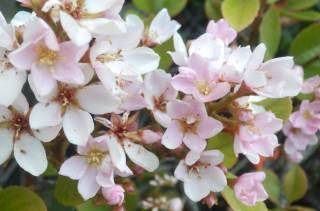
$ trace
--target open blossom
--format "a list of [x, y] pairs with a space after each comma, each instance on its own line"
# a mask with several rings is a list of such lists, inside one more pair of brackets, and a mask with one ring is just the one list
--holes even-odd
[[193, 201], [197, 202], [206, 197], [211, 192], [219, 192], [223, 190], [227, 184], [226, 177], [222, 169], [217, 166], [222, 163], [224, 156], [220, 151], [216, 150], [203, 151], [205, 152], [199, 153], [189, 152], [185, 160], [180, 161], [180, 162], [175, 170], [174, 174], [179, 180], [183, 181], [184, 185], [184, 190], [187, 196]]
[[147, 104], [147, 108], [153, 112], [154, 117], [158, 123], [164, 127], [168, 127], [171, 121], [171, 119], [167, 112], [166, 104], [170, 101], [176, 99], [177, 91], [172, 87], [171, 82], [171, 74], [167, 73], [162, 70], [158, 70], [147, 74], [144, 79], [144, 97]]
[[245, 204], [250, 206], [254, 206], [257, 202], [265, 201], [268, 197], [268, 195], [264, 188], [262, 183], [266, 177], [264, 172], [255, 172], [253, 173], [246, 173], [237, 178], [237, 182], [234, 186], [234, 191], [235, 195], [239, 200]]
[[155, 45], [159, 45], [168, 40], [176, 33], [181, 26], [177, 21], [171, 19], [170, 17], [167, 9], [162, 9], [154, 18], [151, 22], [150, 27], [145, 30], [145, 36], [143, 41], [145, 45], [150, 46]]
[[174, 44], [175, 52], [169, 52], [173, 60], [177, 65], [182, 66], [188, 66], [188, 62], [189, 58], [194, 54], [196, 54], [201, 57], [210, 60], [211, 65], [216, 68], [220, 68], [224, 61], [225, 54], [227, 50], [222, 40], [215, 38], [210, 34], [206, 33], [202, 35], [196, 39], [191, 41], [190, 47], [187, 49], [186, 45], [180, 35], [176, 33], [173, 40]]
[[209, 22], [207, 27], [206, 32], [211, 34], [214, 38], [218, 38], [222, 40], [226, 44], [224, 45], [229, 45], [236, 37], [237, 36], [237, 32], [232, 28], [230, 26], [227, 21], [223, 20], [225, 19], [220, 19], [219, 21], [215, 22], [212, 20]]
[[116, 168], [113, 164], [110, 155], [110, 150], [107, 144], [103, 139], [90, 137], [85, 146], [78, 146], [78, 150], [77, 148], [78, 155], [73, 156], [66, 160], [62, 165], [60, 169], [59, 174], [69, 177], [74, 180], [79, 180], [78, 185], [78, 190], [82, 197], [86, 200], [91, 198], [95, 196], [100, 189], [109, 188], [115, 186], [114, 180], [114, 176], [117, 172]]
[[34, 84], [35, 88], [40, 95], [47, 95], [53, 90], [57, 83], [59, 81], [67, 83], [80, 84], [84, 82], [84, 76], [78, 65], [79, 61], [86, 51], [88, 47], [87, 45], [79, 47], [69, 41], [61, 43], [58, 42], [53, 32], [45, 22], [39, 18], [35, 17], [26, 24], [23, 34], [23, 44], [17, 49], [9, 54], [9, 60], [17, 68], [25, 70], [31, 70], [30, 78]]
[[293, 126], [299, 128], [308, 134], [315, 134], [318, 129], [319, 131], [320, 127], [320, 100], [318, 100], [311, 102], [307, 101], [303, 101], [300, 106], [300, 110], [291, 114], [290, 119], [291, 122]]
[[261, 96], [272, 98], [281, 98], [291, 96], [296, 96], [300, 91], [302, 86], [303, 80], [303, 76], [300, 69], [294, 66], [294, 62], [292, 57], [283, 57], [272, 59], [263, 63], [266, 48], [264, 44], [260, 44], [253, 52], [251, 57], [247, 65], [244, 77], [244, 80], [247, 86], [248, 86], [256, 93]]
[[10, 156], [13, 150], [13, 155], [20, 167], [35, 176], [41, 175], [46, 169], [48, 164], [46, 156], [45, 150], [41, 142], [49, 142], [55, 138], [56, 131], [59, 131], [59, 128], [55, 127], [46, 127], [39, 130], [32, 130], [29, 125], [28, 115], [29, 111], [29, 107], [28, 103], [26, 99], [23, 95], [20, 95], [8, 110], [5, 106], [0, 106], [0, 137], [1, 141], [0, 154], [0, 164], [4, 163]]
[[254, 117], [246, 121], [241, 124], [238, 131], [235, 136], [234, 150], [237, 155], [241, 153], [245, 155], [252, 163], [257, 164], [260, 160], [260, 156], [267, 157], [273, 156], [274, 149], [278, 146], [278, 140], [276, 135], [274, 134], [282, 128], [282, 120], [275, 117], [275, 115], [271, 112], [263, 112], [251, 116]]
[[202, 102], [208, 102], [212, 101], [217, 100], [225, 96], [230, 90], [230, 84], [226, 82], [220, 82], [220, 71], [217, 69], [211, 66], [209, 60], [203, 58], [196, 54], [193, 54], [189, 60], [189, 65], [184, 67], [179, 67], [179, 74], [173, 77], [172, 82], [172, 86], [177, 90], [182, 92], [186, 94], [191, 94], [198, 100]]
[[114, 186], [103, 188], [102, 189], [102, 193], [104, 197], [109, 205], [115, 205], [119, 206], [123, 204], [124, 200], [124, 194], [125, 190], [119, 185], [112, 185]]
[[30, 114], [30, 126], [34, 129], [39, 129], [50, 126], [58, 126], [63, 127], [64, 134], [71, 143], [78, 145], [85, 145], [90, 135], [94, 128], [94, 123], [90, 113], [98, 115], [113, 112], [117, 110], [120, 103], [118, 98], [111, 93], [106, 91], [103, 85], [99, 84], [95, 84], [84, 86], [90, 81], [93, 76], [93, 71], [89, 64], [82, 64], [81, 67], [85, 76], [84, 84], [76, 86], [77, 85], [66, 84], [60, 83], [54, 87], [53, 91], [48, 96], [40, 96], [34, 88], [33, 84], [29, 79], [29, 83], [35, 94], [39, 102], [33, 108]]
[[59, 20], [64, 30], [68, 36], [73, 42], [79, 46], [89, 43], [93, 37], [95, 37], [119, 34], [126, 31], [123, 21], [119, 15], [119, 13], [123, 5], [124, 0], [92, 0], [76, 1], [54, 0], [48, 0], [43, 6], [42, 11], [47, 12], [54, 10], [51, 14], [55, 14], [53, 18], [55, 20]]
[[206, 139], [211, 137], [219, 133], [223, 128], [222, 123], [207, 115], [206, 109], [203, 103], [201, 103], [189, 96], [186, 96], [183, 101], [179, 100], [174, 100], [170, 101], [167, 105], [167, 111], [169, 115], [172, 120], [170, 124], [164, 134], [162, 140], [162, 144], [169, 149], [175, 149], [179, 147], [182, 143], [186, 145], [191, 151], [198, 152], [202, 152], [205, 148], [207, 144]]
[[129, 118], [129, 113], [124, 113], [122, 117], [113, 113], [110, 120], [101, 117], [97, 117], [94, 119], [110, 129], [103, 135], [110, 150], [110, 155], [113, 162], [116, 167], [124, 174], [128, 175], [132, 174], [132, 172], [127, 165], [126, 160], [126, 154], [132, 162], [146, 170], [152, 172], [158, 168], [159, 164], [159, 160], [157, 156], [153, 153], [144, 148], [143, 144], [147, 144], [151, 142], [143, 140], [143, 134], [144, 130], [139, 130], [138, 128], [137, 115], [133, 115], [133, 116]]

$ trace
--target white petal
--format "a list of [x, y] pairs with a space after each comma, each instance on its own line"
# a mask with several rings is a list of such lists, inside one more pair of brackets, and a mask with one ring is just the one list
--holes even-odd
[[72, 156], [63, 163], [60, 169], [59, 174], [65, 176], [66, 176], [74, 180], [79, 180], [85, 173], [87, 169], [88, 165], [84, 157], [80, 156]]
[[193, 173], [194, 174], [189, 175], [189, 176], [184, 182], [184, 190], [186, 194], [192, 201], [197, 202], [204, 198], [205, 197], [210, 193], [210, 186], [208, 186], [207, 182], [203, 178], [198, 176]]
[[97, 171], [95, 168], [89, 167], [83, 176], [79, 181], [78, 186], [78, 190], [84, 200], [87, 200], [95, 196], [97, 193], [100, 187], [97, 183], [96, 180]]
[[104, 36], [109, 35], [109, 36], [121, 34], [126, 32], [126, 27], [123, 21], [109, 19], [103, 18], [97, 18], [93, 19], [82, 19], [80, 22], [80, 24], [92, 33], [93, 35], [98, 36]]
[[144, 74], [148, 72], [152, 71], [158, 68], [160, 60], [160, 59], [159, 55], [155, 53], [152, 49], [145, 47], [140, 47], [133, 50], [124, 52], [123, 55], [123, 59], [125, 62], [128, 68], [129, 68], [133, 71], [134, 71], [138, 74]]
[[186, 156], [185, 161], [187, 165], [191, 166], [200, 159], [200, 153], [192, 151], [191, 152], [190, 150]]
[[39, 103], [35, 105], [31, 111], [29, 119], [30, 127], [33, 129], [39, 129], [47, 127], [56, 126], [62, 122], [61, 113], [61, 108], [60, 104], [54, 102], [52, 103]]
[[117, 0], [85, 0], [83, 8], [85, 12], [90, 13], [97, 13], [102, 12], [107, 10], [113, 6]]
[[92, 79], [94, 75], [94, 70], [90, 64], [86, 63], [80, 63], [79, 66], [83, 73], [84, 77], [85, 78], [83, 83], [80, 85], [85, 85], [89, 83]]
[[35, 138], [28, 134], [22, 134], [20, 138], [21, 139], [16, 140], [15, 144], [14, 145], [14, 155], [17, 162], [22, 168], [31, 174], [35, 176], [38, 176], [42, 174], [47, 168], [48, 163], [47, 160], [45, 150], [43, 146], [39, 140]]
[[247, 65], [247, 69], [251, 70], [255, 70], [259, 68], [259, 67], [262, 63], [263, 62], [266, 50], [266, 46], [262, 43], [258, 45], [253, 52], [249, 61]]
[[10, 110], [4, 106], [1, 106], [0, 104], [0, 123], [3, 122], [10, 121], [12, 118], [12, 114]]
[[131, 170], [128, 167], [126, 163], [126, 156], [124, 150], [121, 145], [122, 144], [118, 143], [117, 138], [113, 136], [108, 136], [107, 143], [109, 150], [110, 155], [113, 163], [117, 169], [121, 172], [125, 173], [132, 174]]
[[142, 146], [131, 142], [129, 141], [125, 141], [124, 144], [124, 148], [126, 152], [126, 153], [133, 163], [134, 163], [140, 166], [150, 172], [152, 172], [158, 168], [159, 164], [159, 160], [157, 156], [151, 152], [147, 150]]
[[40, 140], [44, 142], [49, 142], [56, 138], [58, 135], [62, 127], [62, 124], [58, 124], [60, 125], [49, 127], [47, 127], [39, 129], [33, 130], [33, 135]]
[[120, 104], [120, 99], [113, 95], [113, 93], [106, 90], [103, 85], [90, 85], [81, 89], [77, 92], [76, 97], [79, 103], [82, 108], [90, 113], [95, 114], [102, 114], [109, 113], [113, 112], [117, 110]]
[[79, 46], [85, 45], [91, 41], [92, 37], [88, 30], [79, 25], [75, 19], [73, 17], [66, 13], [62, 11], [60, 11], [60, 21], [63, 28], [67, 34], [70, 39], [76, 44]]
[[9, 69], [11, 70], [6, 70], [2, 72], [0, 70], [0, 104], [7, 106], [11, 105], [16, 99], [20, 93], [24, 84], [26, 81], [26, 73], [23, 71], [16, 71], [13, 69]]
[[267, 83], [267, 79], [265, 75], [262, 71], [249, 70], [245, 72], [245, 75], [244, 80], [246, 84], [247, 85], [252, 88], [260, 88], [266, 85]]
[[224, 173], [221, 169], [217, 167], [212, 166], [208, 168], [203, 168], [202, 176], [206, 179], [207, 186], [211, 188], [209, 189], [214, 192], [219, 192], [223, 190], [226, 187], [227, 183], [226, 177]]
[[29, 111], [29, 104], [25, 96], [21, 93], [20, 93], [13, 103], [12, 106], [13, 108], [22, 114], [26, 115]]
[[13, 148], [13, 138], [14, 134], [12, 130], [6, 129], [0, 129], [0, 165], [6, 161], [10, 156], [12, 152]]
[[87, 112], [74, 107], [70, 107], [72, 108], [68, 108], [63, 118], [63, 129], [66, 136], [69, 141], [70, 142], [77, 145], [85, 145], [89, 139], [90, 135], [94, 128], [94, 124], [91, 115]]

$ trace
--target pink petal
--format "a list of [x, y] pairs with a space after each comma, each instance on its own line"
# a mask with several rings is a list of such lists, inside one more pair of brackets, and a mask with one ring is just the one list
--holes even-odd
[[33, 83], [34, 87], [39, 95], [43, 95], [42, 96], [50, 94], [53, 91], [57, 84], [56, 85], [56, 80], [53, 78], [49, 69], [42, 65], [41, 65], [34, 63], [32, 66], [32, 68], [30, 76]]
[[97, 193], [100, 187], [97, 183], [96, 180], [97, 172], [96, 168], [90, 167], [79, 181], [78, 186], [78, 190], [84, 200], [87, 200], [95, 196]]
[[183, 139], [183, 143], [192, 151], [197, 152], [202, 152], [205, 148], [207, 144], [205, 140], [201, 138], [197, 135], [192, 133], [186, 133]]
[[169, 149], [175, 149], [179, 147], [182, 143], [183, 133], [182, 134], [180, 123], [177, 121], [173, 120], [165, 132], [162, 138], [162, 144]]
[[66, 176], [74, 180], [78, 180], [83, 177], [87, 169], [88, 165], [84, 157], [80, 156], [72, 156], [72, 157], [66, 160], [62, 165], [59, 172], [60, 175]]
[[197, 130], [198, 133], [200, 137], [205, 139], [214, 136], [220, 132], [221, 132], [223, 128], [223, 124], [221, 122], [210, 117], [205, 117], [207, 118], [202, 119], [199, 124]]
[[32, 66], [32, 65], [37, 59], [36, 47], [35, 44], [28, 44], [26, 45], [22, 45], [22, 46], [11, 53], [8, 55], [11, 64], [12, 64], [19, 69], [26, 70], [30, 70]]

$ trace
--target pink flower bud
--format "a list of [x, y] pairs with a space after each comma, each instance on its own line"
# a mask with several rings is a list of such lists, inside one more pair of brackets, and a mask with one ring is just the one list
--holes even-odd
[[204, 200], [204, 201], [208, 207], [208, 208], [212, 208], [217, 202], [215, 193], [213, 192], [211, 192]]
[[111, 187], [106, 187], [102, 188], [102, 193], [104, 197], [109, 205], [116, 205], [120, 206], [123, 203], [124, 199], [124, 194], [125, 190], [119, 185], [115, 185]]
[[242, 202], [247, 205], [252, 206], [253, 206], [258, 202], [266, 200], [268, 197], [268, 195], [264, 188], [262, 184], [265, 178], [265, 173], [263, 172], [255, 172], [253, 173], [247, 173], [240, 176], [234, 186], [234, 192], [236, 197]]

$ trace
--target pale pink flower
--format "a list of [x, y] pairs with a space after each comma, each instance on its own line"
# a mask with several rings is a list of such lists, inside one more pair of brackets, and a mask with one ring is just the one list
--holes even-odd
[[27, 76], [25, 69], [15, 68], [10, 62], [8, 58], [9, 52], [14, 49], [16, 42], [14, 26], [12, 23], [10, 24], [7, 23], [1, 12], [0, 13], [0, 105], [8, 106], [12, 104], [17, 98], [20, 94], [24, 84], [25, 84]]
[[263, 61], [266, 49], [264, 44], [260, 44], [253, 52], [251, 57], [247, 65], [244, 77], [244, 80], [247, 86], [251, 88], [258, 95], [270, 98], [281, 98], [291, 96], [296, 96], [300, 91], [302, 86], [303, 80], [303, 76], [301, 73], [301, 69], [294, 66], [293, 57], [283, 57], [272, 59], [263, 63]]
[[84, 76], [78, 65], [79, 61], [86, 51], [88, 47], [87, 45], [80, 47], [78, 47], [70, 41], [64, 42], [59, 44], [53, 32], [45, 22], [39, 18], [35, 17], [26, 24], [23, 34], [23, 43], [18, 49], [9, 54], [9, 60], [17, 68], [25, 70], [31, 70], [30, 77], [34, 84], [35, 88], [40, 95], [47, 95], [53, 90], [57, 83], [59, 81], [67, 83], [80, 84], [84, 82]]
[[167, 111], [169, 115], [172, 120], [170, 124], [164, 134], [162, 138], [162, 144], [169, 149], [175, 149], [179, 147], [182, 143], [186, 145], [191, 151], [198, 152], [202, 152], [205, 148], [207, 144], [206, 139], [211, 137], [219, 133], [223, 128], [222, 123], [218, 121], [213, 118], [208, 116], [204, 104], [195, 100], [191, 96], [186, 96], [183, 101], [179, 100], [174, 100], [170, 101], [167, 105]]
[[256, 172], [252, 173], [246, 173], [237, 178], [237, 182], [234, 186], [234, 192], [236, 197], [243, 203], [250, 206], [254, 206], [257, 202], [261, 202], [267, 199], [268, 195], [264, 188], [262, 183], [265, 179], [265, 177], [266, 177], [264, 172]]
[[107, 144], [110, 150], [110, 155], [112, 160], [114, 164], [123, 174], [128, 175], [132, 174], [132, 172], [129, 168], [126, 163], [126, 154], [132, 162], [146, 170], [150, 172], [154, 171], [158, 168], [159, 164], [159, 160], [157, 156], [152, 152], [147, 150], [143, 145], [149, 143], [154, 143], [151, 141], [145, 141], [144, 138], [146, 137], [142, 137], [143, 129], [139, 130], [138, 128], [137, 115], [135, 115], [129, 118], [129, 113], [124, 113], [122, 117], [113, 113], [110, 120], [100, 117], [96, 117], [95, 120], [99, 122], [105, 126], [109, 129], [104, 136]]
[[177, 21], [171, 19], [167, 9], [165, 8], [158, 12], [158, 13], [151, 22], [150, 27], [145, 30], [144, 44], [148, 46], [157, 45], [159, 45], [165, 42], [171, 38], [178, 30], [181, 26]]
[[125, 196], [124, 195], [125, 190], [124, 190], [122, 186], [118, 185], [114, 185], [110, 187], [106, 187], [102, 188], [102, 193], [104, 197], [109, 205], [115, 205], [119, 206], [123, 204]]
[[297, 163], [301, 162], [303, 159], [303, 151], [298, 150], [295, 145], [293, 141], [287, 138], [285, 141], [284, 146], [285, 153], [287, 154], [290, 161]]
[[70, 39], [76, 44], [80, 46], [87, 44], [95, 37], [114, 35], [122, 33], [126, 31], [123, 21], [119, 15], [119, 13], [124, 3], [124, 0], [95, 0], [73, 1], [49, 0], [43, 5], [42, 12], [50, 12], [50, 16], [55, 22], [60, 21], [62, 27]]
[[186, 94], [191, 94], [198, 100], [202, 102], [208, 102], [220, 99], [230, 92], [230, 84], [226, 82], [220, 82], [220, 70], [215, 68], [211, 66], [210, 61], [199, 56], [199, 55], [194, 54], [190, 57], [188, 66], [179, 68], [179, 74], [173, 77], [172, 82], [172, 86], [177, 90], [182, 92]]
[[251, 162], [255, 164], [259, 163], [260, 159], [260, 156], [269, 157], [273, 156], [274, 149], [278, 146], [278, 140], [276, 135], [274, 134], [282, 128], [282, 120], [275, 117], [275, 115], [271, 112], [263, 112], [255, 115], [253, 119], [249, 121], [243, 122], [240, 126], [239, 131], [235, 134], [234, 150], [237, 155], [241, 153], [245, 155], [249, 160]]
[[60, 175], [66, 176], [74, 180], [79, 180], [78, 185], [78, 191], [85, 200], [87, 200], [95, 196], [101, 187], [111, 187], [115, 185], [114, 180], [114, 175], [117, 171], [112, 162], [110, 155], [110, 150], [107, 144], [104, 139], [98, 138], [94, 138], [90, 137], [85, 146], [78, 146], [77, 153], [78, 151], [78, 155], [73, 156], [66, 160], [62, 165], [59, 172]]
[[94, 123], [91, 114], [97, 115], [114, 112], [114, 111], [118, 110], [120, 104], [120, 100], [111, 93], [106, 90], [102, 84], [94, 84], [85, 86], [90, 81], [93, 76], [93, 70], [89, 64], [79, 64], [85, 77], [84, 84], [76, 86], [69, 84], [64, 84], [60, 83], [54, 87], [53, 91], [48, 96], [40, 96], [34, 88], [34, 85], [30, 79], [29, 82], [30, 86], [34, 92], [39, 102], [33, 108], [30, 114], [30, 126], [34, 129], [39, 129], [50, 126], [58, 126], [63, 127], [63, 130], [66, 137], [71, 143], [78, 145], [85, 145], [90, 135], [94, 128]]
[[237, 32], [232, 28], [230, 26], [227, 21], [223, 20], [225, 19], [220, 19], [219, 21], [215, 22], [212, 20], [209, 22], [207, 27], [206, 32], [212, 34], [214, 38], [218, 38], [222, 40], [226, 44], [224, 45], [229, 45], [236, 37], [237, 36]]
[[169, 101], [176, 99], [177, 91], [172, 87], [171, 82], [172, 78], [170, 74], [162, 70], [158, 70], [147, 74], [144, 79], [144, 97], [147, 104], [147, 108], [152, 111], [155, 119], [158, 123], [164, 127], [168, 127], [171, 121], [171, 119], [167, 112], [166, 106]]
[[187, 155], [186, 159], [181, 161], [180, 162], [175, 170], [174, 175], [180, 180], [184, 183], [184, 191], [187, 196], [193, 201], [197, 202], [204, 198], [212, 192], [220, 192], [226, 187], [227, 183], [226, 177], [223, 171], [217, 166], [222, 163], [224, 156], [220, 151], [216, 150], [208, 150], [210, 151], [205, 151], [200, 154], [190, 151]]
[[307, 101], [303, 101], [300, 106], [300, 110], [291, 114], [290, 119], [291, 122], [293, 126], [299, 128], [305, 132], [303, 133], [311, 134], [315, 134], [318, 129], [319, 131], [320, 127], [320, 100], [318, 100], [311, 102]]
[[56, 132], [60, 128], [54, 127], [45, 127], [40, 130], [32, 130], [29, 125], [28, 121], [29, 107], [28, 102], [24, 96], [20, 95], [15, 101], [9, 109], [3, 106], [0, 106], [0, 123], [2, 126], [0, 129], [0, 165], [10, 158], [13, 151], [14, 157], [21, 168], [35, 176], [41, 175], [46, 169], [48, 164], [44, 147], [41, 142], [48, 142], [54, 139]]

